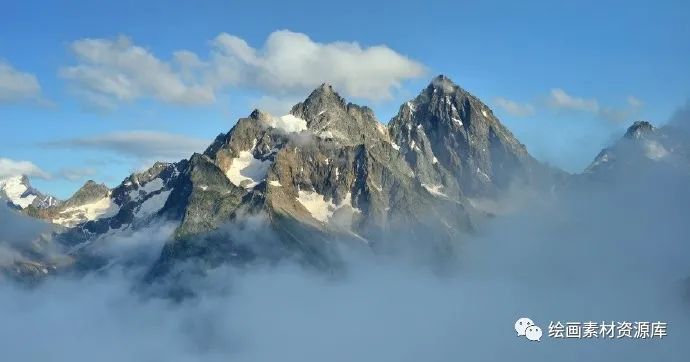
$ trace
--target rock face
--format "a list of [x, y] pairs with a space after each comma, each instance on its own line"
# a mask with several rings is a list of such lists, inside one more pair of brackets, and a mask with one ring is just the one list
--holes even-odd
[[290, 113], [296, 117], [306, 120], [306, 124], [309, 130], [320, 138], [337, 140], [340, 144], [352, 145], [359, 144], [366, 144], [387, 139], [387, 128], [377, 120], [372, 110], [368, 108], [348, 103], [333, 90], [332, 86], [324, 84], [311, 93], [305, 101], [294, 106]]
[[[175, 240], [166, 246], [160, 268], [164, 269], [175, 258], [199, 257], [205, 250], [213, 250], [213, 256], [202, 256], [212, 260], [222, 259], [219, 252], [229, 255], [255, 255], [238, 241], [222, 236], [223, 247], [206, 248], [199, 245], [199, 234], [212, 231], [228, 221], [240, 222], [249, 215], [261, 215], [265, 223], [274, 235], [271, 246], [272, 254], [293, 255], [310, 264], [327, 267], [337, 262], [334, 240], [368, 249], [385, 249], [395, 242], [395, 235], [404, 236], [405, 242], [426, 244], [437, 253], [452, 248], [453, 237], [472, 229], [470, 218], [473, 211], [465, 199], [448, 196], [422, 185], [403, 156], [390, 141], [389, 133], [368, 108], [346, 103], [329, 85], [322, 85], [280, 121], [268, 114], [256, 110], [247, 118], [239, 120], [230, 132], [219, 136], [203, 155], [194, 155], [180, 185], [171, 196], [171, 200], [179, 200], [166, 205], [168, 217], [182, 219]], [[210, 245], [214, 242], [204, 238], [203, 244]], [[260, 245], [261, 250], [270, 249]]]
[[390, 136], [405, 157], [420, 181], [432, 189], [456, 197], [461, 194], [470, 197], [494, 196], [501, 191], [508, 189], [514, 183], [531, 184], [555, 177], [559, 173], [540, 164], [530, 156], [526, 149], [494, 115], [491, 109], [471, 94], [454, 84], [450, 79], [442, 75], [437, 77], [417, 97], [401, 106], [400, 110], [390, 123]]
[[[348, 103], [327, 84], [321, 85], [286, 115], [278, 117], [256, 110], [249, 117], [240, 119], [230, 131], [219, 135], [206, 150], [178, 163], [157, 163], [147, 171], [129, 176], [114, 190], [89, 181], [71, 198], [60, 204], [34, 211], [35, 215], [67, 228], [55, 236], [64, 245], [81, 245], [75, 258], [84, 258], [83, 250], [103, 236], [144, 227], [161, 221], [172, 222], [178, 225], [150, 274], [152, 278], [173, 272], [177, 266], [191, 261], [209, 267], [225, 262], [241, 263], [259, 259], [272, 261], [288, 257], [322, 269], [337, 268], [343, 247], [370, 253], [415, 252], [415, 257], [441, 259], [456, 252], [463, 234], [473, 231], [473, 221], [483, 215], [471, 206], [468, 197], [492, 197], [507, 189], [515, 182], [541, 187], [553, 181], [555, 172], [538, 163], [498, 120], [487, 106], [443, 76], [439, 76], [414, 99], [403, 105], [388, 127], [379, 122], [369, 108]], [[103, 266], [107, 261], [91, 261], [85, 264]]]

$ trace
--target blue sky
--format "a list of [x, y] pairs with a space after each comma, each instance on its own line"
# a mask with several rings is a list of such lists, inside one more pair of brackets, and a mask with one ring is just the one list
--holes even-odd
[[89, 178], [114, 186], [132, 171], [143, 168], [157, 158], [174, 159], [203, 148], [216, 134], [229, 130], [237, 119], [258, 106], [277, 113], [299, 100], [321, 82], [333, 83], [346, 99], [372, 107], [381, 121], [388, 122], [401, 103], [417, 94], [434, 75], [442, 73], [486, 102], [537, 158], [570, 171], [582, 170], [601, 148], [617, 137], [634, 120], [643, 119], [662, 125], [690, 96], [690, 21], [690, 5], [682, 1], [602, 1], [433, 1], [370, 2], [282, 1], [257, 3], [225, 1], [76, 1], [58, 2], [0, 0], [0, 157], [6, 164], [34, 175], [33, 183], [43, 190], [65, 198]]

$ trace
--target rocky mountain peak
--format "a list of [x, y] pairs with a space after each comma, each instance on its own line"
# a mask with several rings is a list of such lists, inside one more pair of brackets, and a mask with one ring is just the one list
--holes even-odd
[[305, 101], [295, 105], [290, 113], [296, 116], [302, 115], [307, 117], [301, 117], [308, 121], [327, 112], [341, 112], [346, 110], [347, 105], [343, 97], [342, 97], [335, 91], [331, 85], [324, 83], [309, 94]]
[[299, 103], [292, 108], [291, 115], [305, 121], [308, 130], [320, 138], [327, 139], [332, 139], [344, 144], [361, 144], [388, 137], [385, 127], [378, 121], [370, 108], [349, 103], [335, 91], [331, 85], [324, 83], [313, 91], [304, 102]]
[[[401, 108], [398, 117], [409, 120], [416, 119], [422, 122], [422, 127], [439, 126], [434, 122], [450, 122], [450, 128], [455, 128], [481, 132], [488, 127], [498, 128], [502, 126], [489, 107], [476, 97], [456, 84], [448, 76], [438, 74], [418, 96], [404, 104]], [[418, 112], [421, 116], [414, 116]]]
[[461, 88], [454, 83], [451, 79], [444, 75], [440, 74], [433, 79], [429, 85], [427, 89], [445, 94], [449, 94], [453, 93]]
[[34, 197], [27, 195], [28, 192], [31, 188], [28, 177], [19, 175], [21, 176], [17, 176], [0, 179], [0, 197], [6, 197], [11, 204], [20, 208], [24, 208], [31, 204]]
[[11, 205], [24, 210], [30, 206], [37, 208], [44, 208], [56, 205], [59, 201], [55, 198], [51, 196], [42, 194], [41, 192], [32, 187], [29, 177], [25, 175], [20, 175], [3, 179], [0, 179], [0, 196], [6, 197]]
[[609, 147], [603, 149], [586, 169], [584, 174], [601, 177], [619, 174], [634, 174], [652, 165], [656, 167], [662, 165], [681, 170], [686, 168], [690, 158], [685, 134], [676, 128], [667, 126], [658, 128], [646, 121], [636, 121], [628, 128], [623, 136]]
[[272, 115], [266, 112], [259, 109], [254, 109], [250, 115], [249, 118], [256, 120], [263, 121], [267, 121], [271, 119]]
[[104, 184], [99, 184], [92, 180], [88, 180], [72, 197], [65, 202], [65, 206], [69, 206], [80, 205], [88, 203], [97, 201], [107, 197], [110, 193], [110, 189]]
[[649, 135], [653, 134], [657, 129], [650, 123], [646, 121], [636, 121], [628, 128], [626, 132], [624, 137], [627, 139], [640, 139], [644, 138]]
[[334, 90], [332, 85], [328, 83], [323, 83], [313, 91], [313, 93], [317, 92], [322, 93], [330, 93], [334, 94], [336, 93]]
[[389, 131], [391, 138], [405, 156], [420, 181], [431, 188], [447, 190], [450, 194], [464, 194], [468, 196], [487, 196], [506, 188], [517, 179], [527, 182], [535, 178], [535, 174], [550, 173], [531, 157], [524, 146], [513, 135], [494, 115], [490, 108], [476, 97], [455, 84], [451, 79], [444, 75], [439, 75], [415, 98], [405, 103], [389, 124]]

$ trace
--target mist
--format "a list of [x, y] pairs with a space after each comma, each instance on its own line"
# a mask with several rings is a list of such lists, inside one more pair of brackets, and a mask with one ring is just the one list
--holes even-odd
[[[192, 281], [195, 296], [179, 302], [141, 292], [123, 263], [83, 277], [56, 277], [30, 289], [7, 283], [0, 284], [0, 347], [4, 360], [13, 361], [362, 361], [496, 361], [513, 360], [546, 361], [686, 361], [690, 331], [690, 307], [686, 293], [690, 274], [687, 211], [690, 200], [687, 178], [665, 167], [618, 174], [608, 185], [581, 179], [556, 192], [531, 193], [517, 189], [503, 201], [509, 205], [520, 199], [521, 208], [500, 208], [504, 213], [479, 223], [474, 234], [462, 236], [457, 270], [439, 275], [433, 265], [412, 262], [408, 259], [364, 257], [358, 253], [345, 253], [346, 274], [334, 277], [285, 261], [276, 265], [220, 266]], [[662, 339], [556, 339], [547, 337], [549, 321], [631, 321], [668, 322], [668, 336]], [[115, 240], [101, 241], [109, 256], [125, 255], [128, 261], [146, 244], [145, 255], [154, 255], [172, 228], [166, 226], [126, 236], [125, 248]], [[545, 331], [540, 343], [517, 337], [512, 324], [523, 315], [530, 318]], [[252, 229], [238, 229], [243, 240], [250, 238]]]

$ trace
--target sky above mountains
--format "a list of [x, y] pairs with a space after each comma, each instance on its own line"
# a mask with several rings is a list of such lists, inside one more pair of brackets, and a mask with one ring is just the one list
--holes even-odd
[[257, 107], [281, 116], [322, 82], [331, 83], [347, 100], [372, 107], [381, 121], [387, 123], [402, 103], [416, 95], [436, 74], [444, 74], [488, 104], [536, 158], [574, 172], [582, 170], [603, 147], [622, 134], [623, 129], [639, 118], [663, 125], [690, 95], [690, 40], [689, 4], [679, 1], [659, 1], [652, 6], [643, 1], [580, 2], [438, 1], [431, 3], [404, 1], [392, 3], [299, 1], [230, 4], [218, 1], [119, 1], [72, 1], [68, 4], [0, 1], [0, 178], [5, 173], [28, 173], [39, 188], [65, 198], [89, 178], [114, 186], [131, 172], [149, 166], [156, 160], [174, 161], [204, 149], [218, 133], [226, 131]]

